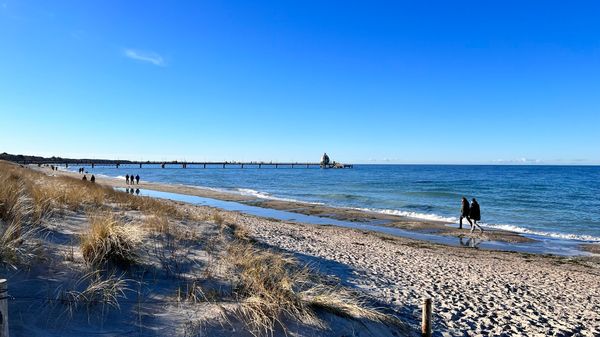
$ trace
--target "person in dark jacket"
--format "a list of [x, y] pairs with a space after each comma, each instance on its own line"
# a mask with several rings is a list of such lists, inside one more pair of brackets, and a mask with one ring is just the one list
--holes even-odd
[[129, 184], [129, 175], [127, 174], [125, 178], [126, 178], [126, 184]]
[[135, 178], [137, 184], [139, 185], [140, 176], [138, 175], [136, 175]]
[[468, 200], [464, 197], [462, 197], [461, 204], [461, 213], [459, 223], [459, 229], [462, 229], [462, 224], [463, 218], [466, 218], [470, 225], [473, 226], [470, 217], [470, 208]]
[[471, 232], [473, 232], [475, 228], [475, 226], [479, 228], [479, 229], [483, 234], [483, 230], [482, 227], [476, 222], [481, 220], [480, 207], [476, 199], [474, 198], [473, 197], [470, 207], [470, 219], [474, 221], [473, 222], [471, 226]]
[[92, 173], [92, 175], [90, 179], [91, 182], [94, 183], [95, 183], [95, 177]]
[[82, 179], [83, 181], [87, 181], [87, 178], [85, 174]]

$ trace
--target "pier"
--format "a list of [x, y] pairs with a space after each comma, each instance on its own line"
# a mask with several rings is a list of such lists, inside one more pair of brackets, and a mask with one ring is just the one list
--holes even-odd
[[18, 161], [19, 164], [28, 165], [47, 165], [64, 166], [68, 168], [70, 166], [91, 166], [92, 168], [101, 166], [105, 167], [110, 166], [117, 168], [124, 166], [131, 167], [133, 166], [141, 168], [181, 168], [185, 169], [232, 168], [248, 169], [251, 168], [259, 169], [266, 168], [327, 168], [353, 168], [353, 164], [307, 162], [257, 162], [253, 161], [249, 162], [223, 161], [218, 162], [200, 161], [192, 161], [188, 162], [176, 161], [140, 161], [118, 160], [99, 160], [77, 159], [67, 159], [50, 158], [41, 160], [26, 160]]

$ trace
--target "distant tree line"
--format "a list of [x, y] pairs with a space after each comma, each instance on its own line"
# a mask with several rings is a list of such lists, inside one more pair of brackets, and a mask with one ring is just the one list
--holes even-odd
[[[10, 161], [18, 163], [33, 163], [37, 162], [52, 163], [61, 164], [68, 163], [70, 164], [75, 163], [79, 163], [83, 164], [92, 162], [97, 164], [108, 163], [112, 163], [116, 160], [100, 159], [76, 159], [57, 157], [53, 156], [48, 158], [46, 157], [37, 156], [9, 154], [5, 152], [0, 154], [0, 160]], [[124, 160], [119, 160], [119, 163], [129, 163], [132, 161]]]

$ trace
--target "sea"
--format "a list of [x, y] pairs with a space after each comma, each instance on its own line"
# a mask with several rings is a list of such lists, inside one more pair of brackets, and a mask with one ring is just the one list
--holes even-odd
[[224, 169], [220, 167], [161, 167], [148, 165], [140, 169], [138, 165], [122, 165], [118, 168], [101, 166], [83, 166], [90, 173], [124, 179], [125, 174], [140, 175], [141, 180], [164, 183], [203, 187], [266, 199], [307, 202], [339, 207], [346, 207], [377, 212], [457, 223], [460, 211], [461, 197], [476, 198], [481, 206], [482, 223], [485, 227], [509, 230], [521, 233], [562, 239], [600, 242], [600, 166], [484, 165], [355, 165], [350, 169], [329, 169], [289, 167], [269, 168], [243, 168], [232, 165]]

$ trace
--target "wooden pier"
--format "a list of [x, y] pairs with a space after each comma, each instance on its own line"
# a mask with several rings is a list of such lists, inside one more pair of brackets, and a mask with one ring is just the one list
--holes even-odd
[[248, 168], [257, 168], [255, 169], [267, 168], [353, 168], [353, 164], [329, 163], [324, 165], [316, 162], [232, 162], [228, 161], [216, 162], [204, 162], [192, 161], [188, 162], [174, 161], [139, 161], [117, 160], [101, 160], [49, 158], [42, 160], [28, 160], [18, 161], [19, 164], [28, 165], [45, 165], [64, 166], [68, 168], [70, 166], [90, 166], [93, 168], [103, 166], [112, 166], [116, 168], [122, 167], [157, 168], [183, 168], [196, 169], [219, 168], [239, 168], [243, 169]]

